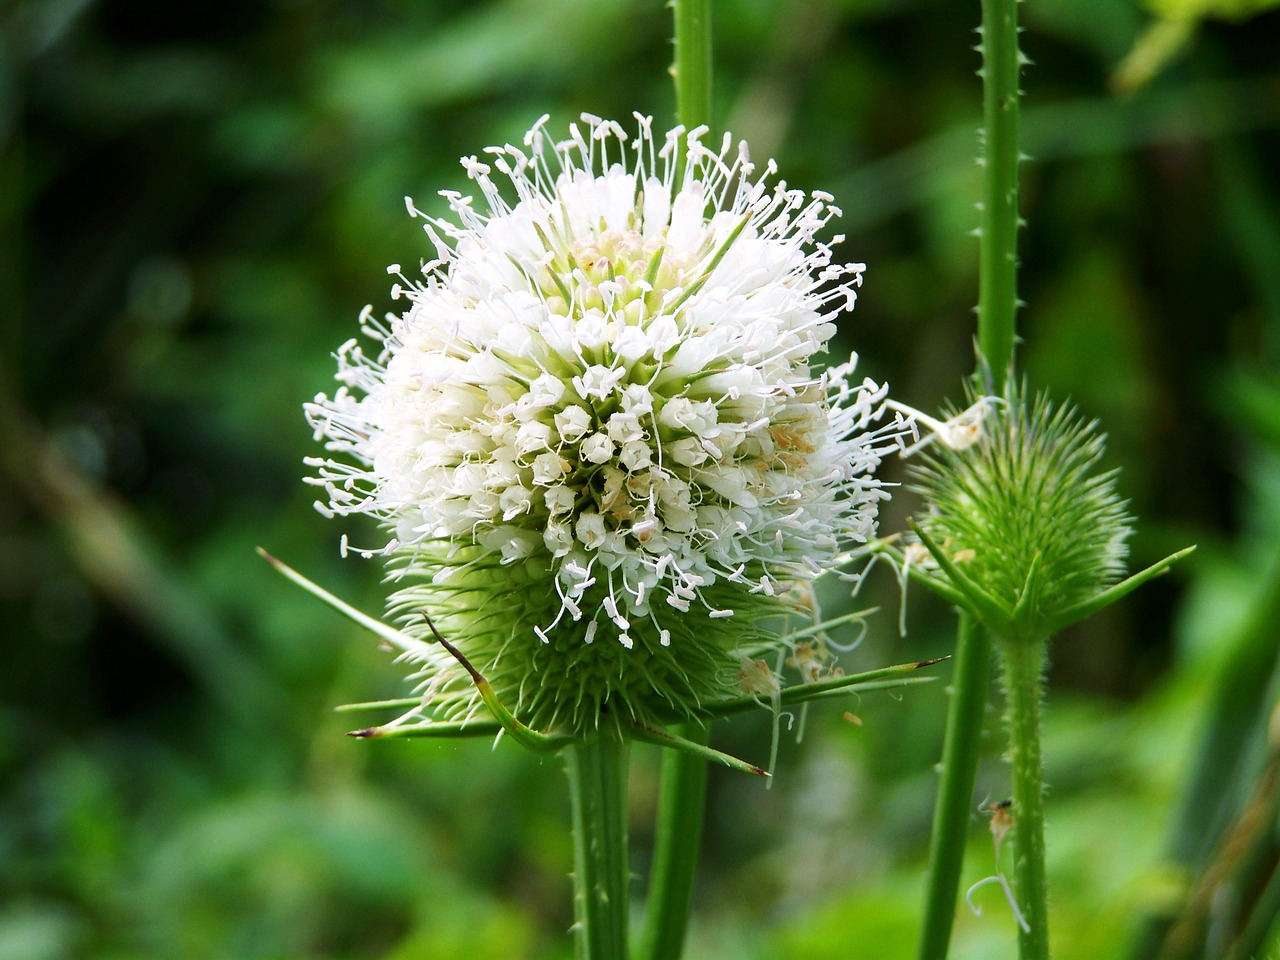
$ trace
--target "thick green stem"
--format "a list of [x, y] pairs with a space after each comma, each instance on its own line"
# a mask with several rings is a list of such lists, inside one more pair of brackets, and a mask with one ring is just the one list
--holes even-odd
[[1040, 743], [1040, 712], [1043, 672], [1046, 660], [1046, 641], [1002, 641], [1001, 648], [1012, 770], [1015, 865], [1014, 885], [1016, 898], [1027, 927], [1019, 927], [1019, 960], [1049, 960], [1047, 896], [1045, 861], [1042, 758]]
[[990, 679], [991, 643], [988, 633], [966, 613], [960, 615], [952, 679], [951, 695], [932, 830], [925, 910], [917, 956], [918, 960], [944, 960], [947, 954], [954, 918], [967, 834], [972, 820], [973, 798]]
[[1019, 133], [1019, 78], [1021, 57], [1017, 45], [1017, 0], [982, 0], [982, 35], [984, 95], [984, 171], [980, 246], [978, 334], [980, 350], [993, 378], [994, 392], [999, 395], [1013, 359], [1018, 301], [1016, 280], [1017, 264]]
[[[707, 784], [707, 765], [705, 760], [684, 752], [665, 750], [663, 755], [649, 900], [639, 955], [642, 960], [678, 960], [682, 951], [690, 912], [698, 850], [702, 832]], [[707, 728], [690, 724], [674, 729], [677, 735], [703, 743], [707, 742]]]
[[578, 741], [564, 750], [570, 789], [575, 861], [574, 874], [575, 942], [577, 960], [625, 960], [627, 956], [629, 881], [630, 877], [627, 853], [627, 769], [628, 743], [624, 739], [605, 735]]

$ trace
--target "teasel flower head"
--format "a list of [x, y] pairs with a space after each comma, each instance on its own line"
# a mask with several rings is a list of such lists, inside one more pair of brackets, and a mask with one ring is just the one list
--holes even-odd
[[1116, 488], [1117, 472], [1098, 469], [1106, 441], [1096, 422], [1084, 421], [1072, 406], [1054, 406], [1045, 393], [1029, 399], [1023, 386], [1011, 384], [1001, 397], [978, 400], [963, 416], [971, 431], [934, 444], [913, 470], [913, 486], [925, 499], [916, 526], [929, 549], [916, 551], [941, 582], [957, 592], [954, 597], [1004, 640], [1041, 640], [1097, 608], [1095, 602], [1123, 578], [1132, 521]]
[[[878, 505], [888, 494], [873, 472], [904, 428], [900, 418], [884, 415], [885, 388], [853, 377], [853, 361], [824, 370], [819, 365], [841, 311], [852, 307], [864, 266], [835, 262], [829, 243], [818, 238], [838, 212], [827, 194], [806, 194], [774, 181], [775, 165], [756, 171], [743, 144], [705, 145], [703, 129], [656, 135], [639, 115], [634, 136], [616, 123], [586, 116], [557, 143], [540, 120], [522, 140], [461, 161], [478, 196], [444, 192], [451, 213], [436, 218], [407, 203], [423, 224], [434, 254], [416, 270], [389, 269], [405, 310], [379, 322], [366, 307], [361, 332], [337, 351], [339, 390], [306, 406], [307, 417], [329, 455], [310, 460], [325, 515], [375, 517], [389, 539], [364, 553], [385, 555], [393, 588], [388, 610], [405, 633], [430, 641], [426, 619], [474, 664], [521, 721], [542, 729], [590, 732], [618, 717], [634, 724], [697, 717], [703, 704], [736, 693], [740, 664], [778, 650], [778, 625], [808, 614], [809, 581], [873, 535]], [[444, 653], [418, 657], [424, 691], [438, 717], [464, 719], [477, 711], [478, 699], [467, 674]]]

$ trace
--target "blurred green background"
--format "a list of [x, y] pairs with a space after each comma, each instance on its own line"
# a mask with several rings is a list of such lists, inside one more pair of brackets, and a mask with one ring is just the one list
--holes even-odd
[[[669, 11], [657, 0], [220, 0], [0, 0], [0, 930], [0, 958], [561, 958], [569, 956], [571, 854], [560, 765], [503, 745], [351, 742], [333, 705], [408, 692], [390, 655], [262, 564], [258, 543], [370, 613], [380, 608], [377, 564], [338, 558], [339, 533], [372, 540], [369, 529], [326, 521], [311, 509], [301, 458], [316, 452], [299, 405], [332, 385], [332, 349], [353, 334], [361, 305], [390, 308], [384, 265], [428, 255], [424, 235], [404, 214], [405, 194], [430, 211], [436, 189], [465, 188], [457, 157], [517, 138], [540, 114], [671, 117]], [[1280, 563], [1280, 15], [1239, 4], [1136, 6], [1128, 0], [1037, 0], [1024, 4], [1026, 71], [1023, 369], [1103, 422], [1139, 523], [1135, 567], [1195, 541], [1201, 550], [1169, 576], [1055, 642], [1047, 736], [1050, 872], [1058, 958], [1221, 957], [1236, 937], [1275, 957], [1277, 760], [1266, 726], [1277, 695]], [[717, 121], [777, 160], [792, 185], [830, 190], [844, 210], [842, 255], [869, 263], [864, 293], [840, 337], [902, 401], [933, 410], [972, 366], [978, 122], [977, 4], [836, 0], [721, 0], [715, 7]], [[829, 706], [810, 711], [802, 742], [786, 735], [774, 789], [715, 770], [690, 957], [903, 959], [912, 955], [945, 697], [940, 684], [850, 702], [860, 727]], [[899, 637], [897, 582], [881, 567], [858, 600], [883, 605], [848, 668], [946, 654], [955, 628], [945, 608], [915, 591]], [[994, 886], [958, 917], [956, 958], [1011, 957], [1014, 923]], [[634, 791], [635, 872], [646, 873], [656, 758], [637, 747]], [[765, 716], [718, 726], [718, 745], [754, 760], [768, 757]], [[995, 706], [978, 793], [997, 800], [1008, 792]], [[976, 814], [965, 884], [993, 873], [991, 838]], [[912, 501], [904, 492], [884, 515], [884, 530], [899, 529]]]

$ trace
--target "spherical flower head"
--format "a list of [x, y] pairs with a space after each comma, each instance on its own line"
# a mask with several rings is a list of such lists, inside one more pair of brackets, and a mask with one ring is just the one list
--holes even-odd
[[[395, 266], [393, 295], [409, 308], [379, 324], [365, 309], [362, 332], [379, 346], [374, 358], [354, 339], [338, 350], [340, 390], [307, 406], [307, 417], [332, 457], [314, 459], [324, 514], [375, 516], [391, 537], [385, 548], [397, 587], [389, 606], [407, 633], [428, 637], [423, 613], [480, 669], [522, 720], [538, 727], [590, 731], [612, 716], [644, 722], [697, 716], [700, 703], [734, 693], [740, 661], [774, 645], [778, 621], [799, 611], [796, 588], [874, 531], [877, 504], [887, 494], [871, 473], [892, 443], [893, 426], [879, 428], [885, 390], [869, 382], [851, 384], [852, 363], [822, 373], [813, 364], [833, 334], [835, 313], [853, 305], [863, 266], [837, 263], [818, 234], [838, 212], [827, 197], [770, 184], [772, 163], [757, 177], [744, 145], [704, 146], [701, 131], [674, 130], [659, 141], [643, 116], [633, 137], [617, 124], [585, 116], [563, 142], [551, 142], [540, 120], [518, 146], [508, 145], [462, 161], [480, 198], [445, 192], [451, 217], [421, 216], [435, 253], [412, 279]], [[438, 715], [467, 716], [477, 703], [466, 676], [446, 659], [422, 666]]]
[[914, 470], [915, 488], [924, 495], [925, 507], [919, 518], [920, 529], [949, 557], [955, 571], [991, 601], [974, 612], [1005, 640], [1042, 640], [1065, 624], [1063, 617], [1118, 581], [1124, 574], [1131, 520], [1115, 487], [1117, 471], [1096, 472], [1106, 441], [1096, 422], [1085, 422], [1071, 406], [1054, 407], [1044, 393], [1029, 402], [1022, 387], [1010, 384], [1003, 398], [988, 398], [972, 442], [942, 446]]

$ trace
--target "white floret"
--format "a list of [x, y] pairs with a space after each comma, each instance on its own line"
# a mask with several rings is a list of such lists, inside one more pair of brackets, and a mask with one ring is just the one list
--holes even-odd
[[[835, 214], [826, 197], [769, 185], [772, 163], [757, 177], [744, 148], [711, 150], [693, 133], [675, 131], [656, 144], [643, 117], [638, 136], [625, 141], [617, 125], [592, 119], [555, 145], [537, 125], [521, 147], [509, 145], [463, 162], [482, 199], [447, 193], [452, 219], [422, 216], [436, 255], [416, 282], [400, 277], [394, 292], [410, 306], [382, 326], [366, 310], [361, 325], [381, 350], [369, 358], [355, 339], [338, 350], [340, 390], [307, 406], [308, 419], [333, 456], [312, 462], [326, 515], [374, 515], [392, 532], [407, 575], [424, 544], [478, 545], [506, 563], [546, 556], [563, 608], [556, 624], [588, 617], [584, 642], [595, 640], [599, 622], [580, 606], [587, 592], [601, 584], [604, 622], [626, 646], [657, 605], [725, 617], [701, 600], [701, 590], [723, 580], [772, 597], [786, 580], [803, 579], [874, 533], [877, 504], [886, 494], [872, 474], [899, 429], [874, 426], [886, 403], [883, 387], [852, 383], [852, 363], [818, 375], [813, 369], [834, 333], [833, 315], [853, 304], [863, 265], [837, 263], [817, 235]], [[688, 150], [682, 167], [675, 163], [680, 144]]]

